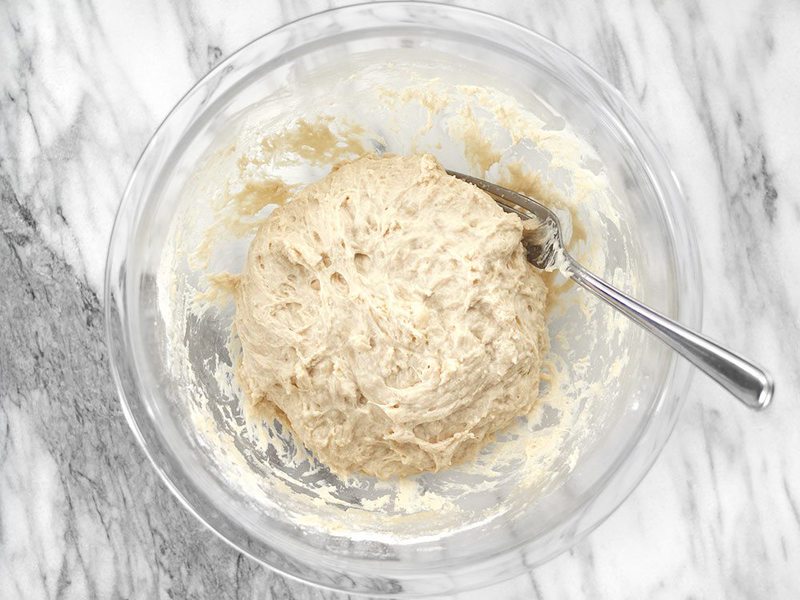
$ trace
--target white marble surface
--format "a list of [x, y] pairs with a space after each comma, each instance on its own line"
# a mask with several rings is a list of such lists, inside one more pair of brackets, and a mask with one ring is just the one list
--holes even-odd
[[[100, 301], [105, 250], [118, 201], [133, 164], [156, 125], [185, 90], [217, 61], [252, 38], [288, 20], [330, 6], [323, 1], [95, 1], [6, 0], [0, 4], [0, 480], [0, 598], [328, 598], [333, 596], [286, 580], [229, 549], [186, 514], [152, 472], [124, 423], [107, 369]], [[468, 4], [489, 9], [544, 33], [584, 58], [622, 90], [661, 142], [682, 182], [698, 227], [705, 278], [705, 331], [754, 356], [775, 372], [779, 390], [773, 407], [762, 415], [745, 411], [702, 377], [696, 377], [687, 406], [661, 459], [627, 503], [581, 545], [528, 575], [463, 598], [796, 598], [800, 593], [800, 281], [800, 169], [797, 164], [800, 147], [800, 5], [794, 0], [593, 1], [500, 1], [484, 3], [474, 0]]]

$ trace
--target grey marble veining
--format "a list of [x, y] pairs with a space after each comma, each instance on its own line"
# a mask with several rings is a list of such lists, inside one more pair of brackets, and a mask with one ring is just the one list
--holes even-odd
[[[178, 505], [150, 468], [124, 422], [108, 371], [101, 305], [104, 258], [115, 210], [130, 171], [154, 128], [187, 88], [223, 57], [256, 36], [287, 21], [332, 5], [326, 2], [191, 2], [187, 0], [49, 2], [45, 0], [9, 0], [0, 6], [0, 598], [339, 598], [285, 579], [249, 561], [210, 534]], [[493, 11], [540, 31], [578, 54], [619, 87], [641, 115], [665, 151], [682, 184], [697, 226], [704, 270], [704, 331], [757, 358], [776, 374], [778, 390], [774, 406], [763, 415], [747, 412], [698, 375], [672, 438], [652, 471], [624, 506], [582, 544], [532, 573], [463, 598], [674, 598], [678, 597], [789, 598], [800, 594], [800, 414], [800, 281], [800, 174], [799, 109], [800, 4], [791, 0], [652, 2], [471, 1], [463, 4]]]

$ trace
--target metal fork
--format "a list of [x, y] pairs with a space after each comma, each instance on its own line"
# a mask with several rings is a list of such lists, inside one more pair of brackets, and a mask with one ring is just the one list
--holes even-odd
[[774, 391], [774, 381], [767, 372], [740, 355], [658, 313], [605, 282], [584, 268], [569, 254], [564, 246], [559, 220], [555, 213], [533, 199], [498, 185], [461, 173], [448, 170], [449, 174], [472, 184], [491, 195], [504, 210], [519, 215], [523, 221], [535, 216], [537, 227], [524, 229], [523, 241], [529, 262], [543, 270], [560, 270], [571, 277], [574, 281], [640, 325], [712, 378], [748, 407], [757, 410], [765, 409], [770, 402]]

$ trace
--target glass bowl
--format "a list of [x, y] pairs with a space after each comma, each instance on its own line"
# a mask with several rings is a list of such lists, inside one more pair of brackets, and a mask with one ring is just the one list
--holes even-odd
[[[667, 440], [684, 399], [691, 375], [688, 365], [634, 327], [618, 338], [630, 360], [602, 400], [604, 417], [589, 445], [551, 486], [514, 489], [513, 477], [474, 498], [486, 508], [516, 494], [515, 508], [447, 530], [441, 525], [447, 511], [430, 511], [407, 528], [408, 535], [392, 537], [384, 526], [371, 530], [368, 521], [346, 528], [356, 518], [363, 488], [335, 481], [343, 496], [320, 512], [320, 524], [300, 524], [286, 516], [292, 493], [305, 503], [304, 491], [289, 486], [280, 497], [257, 486], [238, 486], [225, 474], [226, 467], [208, 451], [208, 432], [187, 412], [194, 390], [167, 367], [169, 347], [159, 306], [158, 278], [171, 225], [180, 204], [175, 200], [202, 159], [249, 106], [270, 95], [289, 107], [300, 80], [326, 76], [338, 65], [357, 59], [362, 64], [424, 53], [441, 58], [430, 67], [436, 75], [458, 77], [461, 83], [498, 85], [533, 111], [555, 111], [595, 150], [623, 207], [624, 231], [636, 255], [628, 260], [610, 241], [600, 275], [610, 279], [620, 267], [637, 271], [634, 293], [645, 302], [693, 328], [700, 325], [701, 286], [698, 256], [679, 188], [663, 156], [619, 93], [576, 57], [541, 36], [508, 21], [473, 10], [416, 2], [386, 2], [329, 10], [286, 25], [250, 43], [217, 66], [178, 103], [153, 136], [133, 172], [117, 216], [108, 253], [106, 277], [107, 338], [113, 373], [128, 424], [158, 473], [183, 505], [222, 539], [250, 557], [290, 577], [331, 589], [374, 595], [414, 596], [453, 593], [510, 578], [547, 560], [570, 547], [607, 518], [643, 478]], [[252, 461], [252, 449], [236, 437], [237, 467], [268, 477], [283, 467], [275, 458]], [[225, 354], [223, 331], [195, 323], [197, 338], [214, 353]], [[597, 382], [608, 376], [612, 356], [600, 352], [588, 369]], [[202, 389], [210, 405], [223, 404], [210, 385]], [[434, 487], [444, 473], [423, 480]]]

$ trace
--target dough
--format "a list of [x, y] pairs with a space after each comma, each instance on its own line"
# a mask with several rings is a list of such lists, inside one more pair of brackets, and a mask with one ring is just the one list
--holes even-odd
[[537, 399], [542, 358], [549, 347], [545, 321], [546, 287], [537, 271], [526, 262], [521, 240], [522, 224], [518, 217], [504, 213], [486, 193], [447, 174], [432, 156], [368, 156], [342, 165], [273, 212], [254, 237], [236, 293], [235, 326], [243, 348], [237, 375], [250, 407], [268, 418], [279, 417], [315, 456], [339, 475], [356, 471], [384, 478], [441, 469], [471, 457], [514, 419], [531, 411]]

